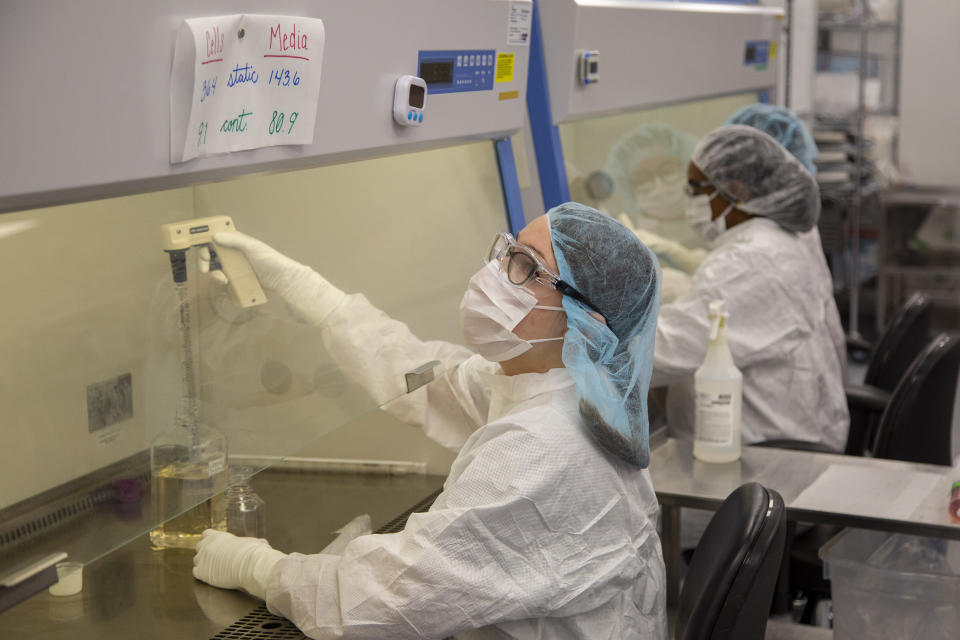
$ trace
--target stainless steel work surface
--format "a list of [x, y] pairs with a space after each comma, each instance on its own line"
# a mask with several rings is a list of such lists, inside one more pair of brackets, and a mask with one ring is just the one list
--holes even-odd
[[[780, 493], [785, 501], [789, 519], [955, 539], [960, 539], [960, 524], [951, 522], [947, 510], [950, 485], [956, 479], [956, 471], [948, 467], [842, 455], [761, 447], [744, 447], [739, 461], [725, 464], [712, 464], [699, 461], [692, 456], [692, 442], [668, 438], [652, 451], [650, 468], [653, 484], [661, 504], [715, 510], [728, 494], [744, 483], [757, 482]], [[909, 487], [914, 479], [929, 480], [917, 503], [893, 505], [897, 495], [889, 495], [890, 508], [867, 513], [858, 494], [864, 487], [838, 485], [829, 487], [831, 496], [801, 495], [826, 472], [850, 468], [877, 473], [896, 480], [898, 485]]]
[[[667, 574], [667, 600], [672, 605], [678, 602], [680, 586], [681, 549], [680, 544], [680, 507], [715, 510], [734, 489], [747, 482], [757, 482], [780, 493], [786, 505], [788, 518], [794, 520], [955, 539], [960, 539], [960, 524], [951, 523], [947, 509], [950, 486], [957, 473], [949, 467], [832, 454], [761, 447], [744, 447], [739, 461], [722, 464], [704, 463], [693, 458], [692, 442], [658, 437], [651, 439], [652, 446], [650, 469], [653, 485], [662, 507], [661, 538]], [[888, 499], [877, 502], [877, 491]], [[889, 497], [881, 493], [889, 482]], [[870, 479], [870, 483], [858, 481], [857, 477]]]
[[[193, 551], [181, 550], [153, 551], [146, 536], [142, 536], [83, 569], [83, 591], [75, 596], [55, 597], [45, 591], [0, 614], [0, 637], [22, 640], [149, 639], [206, 640], [254, 609], [260, 601], [240, 592], [213, 588], [192, 578]], [[266, 501], [267, 537], [273, 546], [285, 552], [316, 553], [334, 538], [333, 532], [355, 516], [369, 512], [375, 531], [440, 488], [444, 477], [415, 475], [403, 476], [290, 472], [270, 469], [253, 478], [253, 489]]]

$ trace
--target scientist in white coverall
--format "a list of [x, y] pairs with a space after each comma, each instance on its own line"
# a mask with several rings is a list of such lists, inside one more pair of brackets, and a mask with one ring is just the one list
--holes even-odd
[[419, 341], [404, 324], [390, 319], [360, 294], [346, 295], [314, 271], [239, 233], [217, 235], [216, 242], [244, 251], [264, 286], [271, 289], [316, 327], [328, 352], [379, 401], [402, 396], [403, 376], [383, 373], [409, 370], [435, 358], [453, 369], [433, 382], [386, 405], [385, 409], [459, 452], [439, 497], [427, 513], [412, 514], [401, 533], [358, 536], [339, 555], [280, 553], [261, 540], [207, 530], [196, 551], [194, 576], [217, 587], [245, 589], [314, 638], [666, 638], [665, 572], [657, 529], [659, 509], [647, 469], [649, 450], [646, 398], [652, 367], [654, 330], [659, 304], [659, 271], [655, 256], [621, 224], [591, 208], [569, 202], [532, 221], [516, 238], [501, 233], [489, 251], [487, 264], [470, 279], [460, 310], [465, 341], [477, 354], [455, 344]]
[[[814, 176], [818, 175], [814, 159], [820, 154], [816, 143], [803, 121], [787, 107], [757, 103], [738, 109], [724, 124], [741, 124], [751, 126], [770, 135], [798, 160]], [[846, 382], [846, 338], [833, 293], [833, 278], [826, 260], [818, 227], [814, 225], [809, 231], [797, 234], [806, 248], [815, 267], [821, 290], [825, 318], [838, 359], [842, 365], [842, 380]]]
[[702, 363], [709, 343], [708, 307], [712, 300], [725, 299], [729, 314], [728, 335], [733, 359], [743, 375], [742, 437], [745, 444], [782, 439], [817, 443], [841, 452], [845, 444], [849, 420], [843, 383], [844, 368], [831, 331], [819, 269], [798, 234], [809, 232], [818, 219], [820, 206], [818, 185], [809, 172], [774, 139], [753, 127], [728, 124], [707, 134], [699, 143], [688, 166], [687, 219], [711, 245], [711, 250], [695, 270], [691, 291], [661, 308], [656, 337], [654, 385], [670, 384], [667, 400], [667, 423], [672, 436], [693, 438], [695, 402], [693, 374]]

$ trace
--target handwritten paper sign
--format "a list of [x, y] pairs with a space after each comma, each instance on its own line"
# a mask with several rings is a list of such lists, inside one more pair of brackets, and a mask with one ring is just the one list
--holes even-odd
[[171, 163], [178, 163], [202, 156], [271, 146], [312, 143], [316, 118], [324, 43], [324, 27], [321, 19], [286, 16], [239, 14], [186, 20], [178, 31], [171, 80]]

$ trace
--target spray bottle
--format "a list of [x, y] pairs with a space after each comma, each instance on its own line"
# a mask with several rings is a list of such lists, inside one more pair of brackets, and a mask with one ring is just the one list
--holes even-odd
[[710, 331], [710, 342], [704, 362], [694, 375], [694, 385], [696, 394], [694, 456], [701, 461], [719, 463], [736, 461], [740, 457], [741, 439], [742, 373], [735, 366], [728, 342], [727, 327], [728, 314], [724, 300], [718, 300], [710, 303], [709, 311]]

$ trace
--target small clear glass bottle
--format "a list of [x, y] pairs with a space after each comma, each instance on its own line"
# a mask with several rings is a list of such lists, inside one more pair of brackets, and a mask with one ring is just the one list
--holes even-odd
[[234, 535], [264, 538], [266, 534], [265, 527], [265, 503], [254, 491], [249, 481], [253, 469], [242, 468], [230, 468], [230, 485], [225, 492], [226, 514], [226, 530]]

